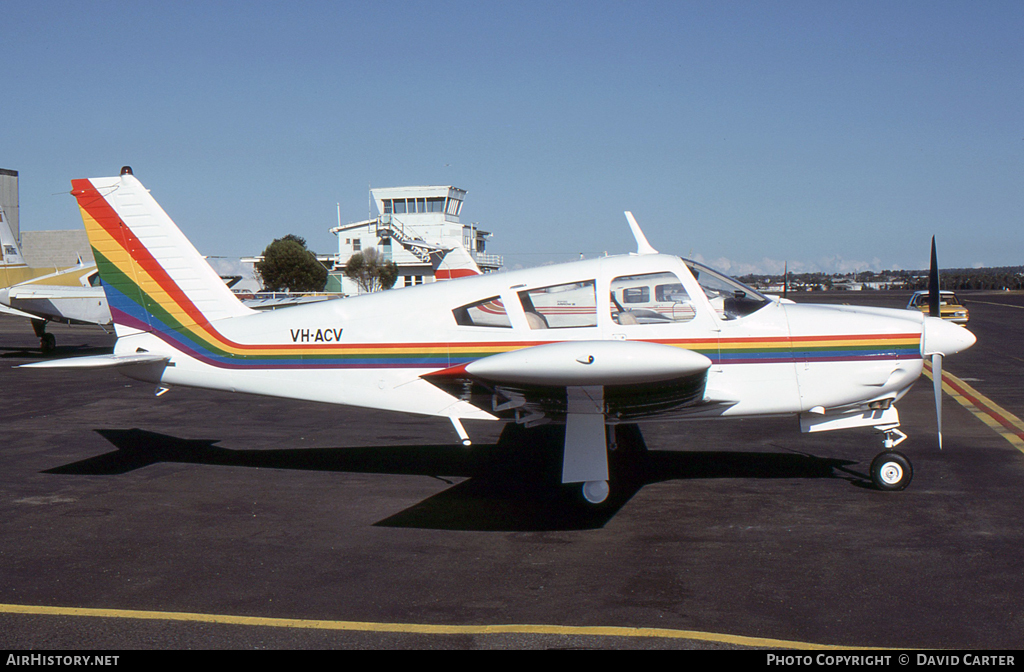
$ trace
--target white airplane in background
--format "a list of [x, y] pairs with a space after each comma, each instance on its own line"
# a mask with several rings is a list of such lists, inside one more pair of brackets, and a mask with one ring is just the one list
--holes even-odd
[[76, 266], [21, 282], [12, 286], [0, 288], [0, 312], [26, 318], [31, 320], [43, 352], [52, 351], [56, 345], [55, 337], [46, 331], [46, 324], [51, 321], [68, 324], [93, 324], [108, 328], [112, 322], [104, 291], [99, 285], [99, 276], [95, 264], [80, 264]]
[[6, 216], [0, 207], [0, 313], [29, 319], [45, 353], [55, 348], [55, 337], [46, 331], [47, 322], [54, 321], [70, 324], [95, 324], [106, 326], [112, 324], [104, 293], [99, 287], [99, 279], [96, 266], [79, 261], [77, 265], [61, 269], [53, 267], [30, 267], [25, 261]]
[[701, 264], [654, 251], [630, 213], [626, 215], [638, 244], [638, 253], [459, 279], [268, 312], [253, 311], [239, 302], [127, 167], [116, 177], [74, 180], [72, 184], [101, 275], [118, 337], [113, 354], [35, 363], [32, 367], [119, 367], [124, 374], [162, 387], [188, 386], [448, 417], [465, 445], [470, 443], [462, 419], [499, 420], [531, 427], [551, 422], [566, 425], [561, 482], [579, 486], [586, 501], [599, 504], [610, 495], [606, 425], [656, 420], [796, 415], [804, 432], [871, 426], [882, 434], [883, 451], [871, 465], [872, 479], [880, 489], [902, 490], [913, 474], [908, 459], [891, 448], [904, 440], [895, 404], [921, 375], [926, 357], [934, 362], [937, 412], [939, 407], [942, 358], [970, 347], [976, 338], [965, 328], [908, 310], [801, 304], [773, 300]]

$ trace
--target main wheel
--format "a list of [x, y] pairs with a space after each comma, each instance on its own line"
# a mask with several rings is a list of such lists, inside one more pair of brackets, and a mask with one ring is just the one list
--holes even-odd
[[876, 487], [885, 491], [899, 491], [905, 489], [911, 481], [913, 472], [910, 461], [901, 453], [894, 451], [886, 451], [879, 454], [872, 462], [870, 470], [872, 480]]
[[45, 353], [52, 352], [56, 346], [55, 335], [48, 333], [44, 333], [40, 338], [40, 343], [41, 351]]
[[584, 483], [582, 487], [582, 494], [585, 500], [593, 505], [602, 504], [607, 499], [610, 492], [610, 487], [608, 481], [589, 481]]

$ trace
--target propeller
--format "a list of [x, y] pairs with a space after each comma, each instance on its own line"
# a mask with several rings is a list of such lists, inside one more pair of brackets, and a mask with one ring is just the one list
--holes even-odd
[[939, 447], [942, 448], [942, 364], [944, 356], [955, 354], [972, 346], [976, 341], [975, 335], [966, 328], [942, 319], [940, 309], [939, 272], [938, 268], [935, 241], [933, 236], [929, 277], [929, 315], [924, 318], [922, 345], [922, 356], [931, 358]]
[[[931, 244], [931, 252], [928, 289], [929, 317], [941, 319], [940, 302], [940, 285], [935, 238], [933, 234]], [[935, 351], [932, 355], [932, 366], [933, 388], [935, 403], [939, 449], [942, 450], [942, 361], [943, 355]]]

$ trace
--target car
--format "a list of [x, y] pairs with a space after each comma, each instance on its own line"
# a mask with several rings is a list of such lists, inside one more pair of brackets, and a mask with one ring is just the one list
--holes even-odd
[[[953, 291], [943, 290], [940, 294], [940, 316], [944, 319], [959, 324], [967, 324], [969, 317], [969, 310], [961, 304]], [[907, 305], [907, 309], [929, 313], [929, 304], [928, 291], [917, 291], [912, 296]]]

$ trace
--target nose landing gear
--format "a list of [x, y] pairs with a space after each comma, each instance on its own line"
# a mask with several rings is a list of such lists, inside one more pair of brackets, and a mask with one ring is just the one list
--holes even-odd
[[905, 489], [911, 481], [913, 472], [910, 461], [900, 452], [888, 450], [881, 453], [872, 461], [870, 468], [871, 479], [875, 486], [881, 490], [888, 491], [900, 491]]
[[882, 443], [885, 450], [874, 458], [870, 467], [871, 480], [878, 489], [885, 491], [901, 491], [908, 486], [912, 478], [913, 470], [909, 459], [903, 454], [892, 449], [907, 439], [907, 435], [890, 425], [876, 428], [884, 433]]

